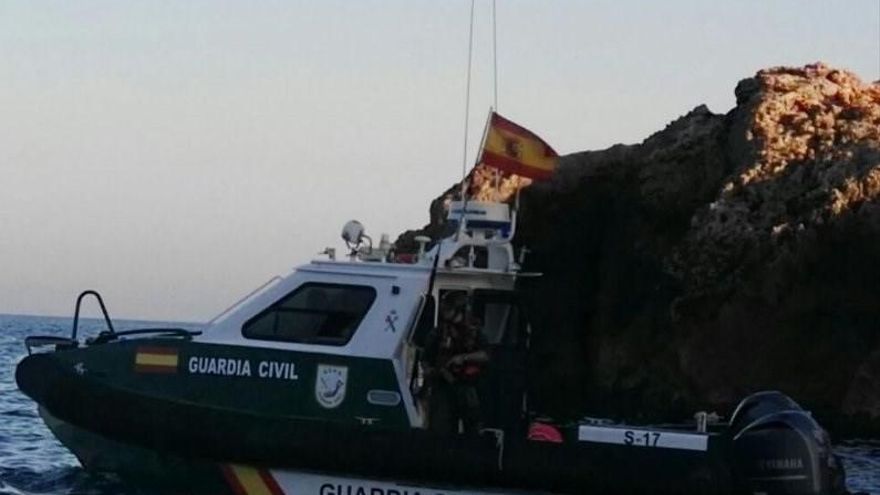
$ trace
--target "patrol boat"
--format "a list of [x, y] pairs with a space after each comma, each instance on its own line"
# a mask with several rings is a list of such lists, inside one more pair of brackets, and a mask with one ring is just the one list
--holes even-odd
[[[661, 427], [623, 425], [592, 419], [563, 423], [546, 420], [530, 405], [527, 375], [531, 326], [515, 289], [522, 274], [512, 244], [517, 218], [506, 203], [452, 202], [448, 215], [455, 232], [433, 243], [424, 236], [414, 260], [395, 255], [386, 237], [375, 247], [358, 222], [349, 222], [342, 232], [350, 253], [339, 261], [334, 253], [274, 279], [197, 331], [169, 328], [116, 331], [98, 294], [89, 290], [78, 298], [71, 337], [33, 336], [25, 340], [29, 355], [17, 365], [16, 383], [38, 406], [45, 423], [86, 469], [113, 473], [176, 492], [293, 495], [404, 495], [536, 492], [575, 493], [601, 489], [606, 493], [834, 493], [842, 490], [842, 473], [825, 431], [791, 399], [778, 392], [761, 392], [744, 399], [726, 423], [712, 423], [702, 414], [696, 423]], [[437, 301], [450, 292], [462, 292], [481, 319], [491, 358], [480, 382], [483, 430], [476, 435], [434, 433], [424, 398], [422, 343], [437, 321]], [[99, 301], [108, 329], [86, 340], [77, 335], [80, 304], [90, 294]]]

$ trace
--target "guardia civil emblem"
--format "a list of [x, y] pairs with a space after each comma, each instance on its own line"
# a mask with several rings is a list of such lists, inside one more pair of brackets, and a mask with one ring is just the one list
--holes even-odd
[[346, 393], [347, 377], [348, 369], [344, 366], [338, 366], [319, 364], [317, 368], [317, 375], [315, 385], [315, 397], [317, 401], [322, 407], [330, 409], [339, 406], [344, 400]]

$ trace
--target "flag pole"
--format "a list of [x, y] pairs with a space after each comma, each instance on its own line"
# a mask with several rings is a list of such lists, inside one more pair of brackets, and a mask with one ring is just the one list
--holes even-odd
[[479, 165], [482, 161], [483, 155], [488, 134], [491, 125], [492, 117], [495, 113], [495, 109], [490, 106], [487, 118], [484, 128], [480, 143], [479, 154], [476, 161], [474, 165]]
[[[459, 234], [463, 231], [466, 222], [465, 217], [468, 199], [467, 190], [467, 176], [462, 178], [461, 195], [462, 205], [460, 218], [455, 240], [457, 241]], [[480, 143], [478, 154], [475, 162], [474, 167], [478, 166], [482, 161], [486, 141], [494, 112], [494, 109], [490, 107]]]
[[[493, 83], [494, 109], [497, 111], [499, 107], [498, 104], [498, 74], [497, 51], [497, 17], [496, 0], [492, 0], [492, 25], [493, 47]], [[495, 194], [494, 198], [497, 202], [500, 197], [501, 172], [499, 169], [495, 169], [493, 175]]]
[[520, 203], [520, 194], [521, 188], [517, 186], [515, 195], [514, 206], [511, 216], [511, 226], [510, 231], [508, 235], [508, 239], [513, 239], [515, 235], [517, 227], [518, 219], [518, 211]]

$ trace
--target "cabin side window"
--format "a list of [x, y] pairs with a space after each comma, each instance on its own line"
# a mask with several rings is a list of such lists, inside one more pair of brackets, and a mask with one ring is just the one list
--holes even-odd
[[251, 339], [341, 346], [347, 344], [377, 296], [374, 287], [317, 283], [306, 283], [245, 323], [242, 328], [243, 337]]

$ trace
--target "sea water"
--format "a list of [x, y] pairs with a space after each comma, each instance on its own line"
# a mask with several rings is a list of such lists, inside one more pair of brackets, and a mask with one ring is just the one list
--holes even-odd
[[[18, 390], [14, 377], [16, 364], [25, 356], [24, 338], [29, 335], [45, 335], [70, 336], [73, 319], [64, 318], [4, 315], [0, 314], [0, 495], [28, 495], [33, 494], [62, 495], [151, 495], [135, 487], [129, 486], [108, 475], [98, 475], [84, 471], [70, 452], [59, 443], [44, 424], [38, 414], [36, 404]], [[192, 324], [122, 321], [113, 321], [117, 330], [136, 328], [174, 327], [195, 328]], [[103, 320], [81, 319], [78, 331], [79, 336], [93, 336], [107, 328]]]
[[[0, 315], [0, 495], [28, 495], [32, 494], [65, 495], [151, 495], [136, 487], [127, 485], [109, 476], [92, 474], [81, 469], [76, 460], [52, 435], [38, 416], [36, 405], [18, 390], [14, 380], [14, 367], [26, 353], [23, 342], [26, 335], [48, 335], [69, 336], [72, 323], [71, 318]], [[843, 459], [847, 472], [847, 484], [850, 490], [880, 494], [880, 439], [840, 440], [835, 450]], [[191, 324], [121, 321], [113, 322], [118, 330], [145, 327], [170, 327], [197, 328]], [[102, 320], [85, 319], [80, 322], [79, 336], [91, 336], [106, 328]]]

